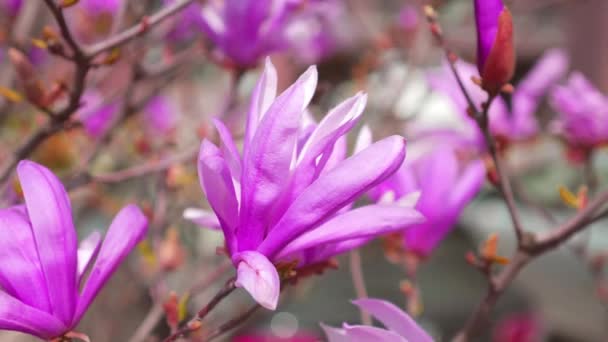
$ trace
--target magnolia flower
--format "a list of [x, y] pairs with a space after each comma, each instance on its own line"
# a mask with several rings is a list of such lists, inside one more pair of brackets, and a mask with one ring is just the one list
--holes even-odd
[[[554, 49], [546, 52], [535, 65], [517, 85], [513, 94], [510, 108], [502, 98], [498, 97], [494, 99], [489, 109], [490, 130], [493, 135], [506, 141], [519, 141], [531, 139], [538, 134], [539, 129], [535, 114], [543, 97], [554, 83], [565, 75], [568, 65], [568, 58], [562, 50]], [[433, 89], [448, 96], [452, 103], [454, 108], [468, 125], [475, 128], [475, 134], [468, 138], [471, 143], [476, 142], [480, 149], [484, 149], [485, 145], [482, 133], [477, 127], [476, 123], [467, 113], [468, 103], [446, 61], [440, 70], [428, 74], [428, 81]], [[478, 86], [469, 80], [479, 76], [474, 66], [463, 61], [458, 61], [455, 65], [460, 77], [464, 80], [464, 86], [477, 108], [481, 108], [481, 104], [487, 100], [487, 94]]]
[[558, 116], [551, 124], [551, 130], [555, 133], [561, 135], [570, 146], [585, 149], [590, 149], [608, 142], [608, 98], [595, 88], [582, 74], [575, 72], [569, 78], [566, 84], [562, 86], [556, 86], [552, 91], [550, 95], [552, 107], [558, 112]]
[[404, 312], [392, 303], [383, 300], [371, 299], [359, 299], [352, 302], [361, 309], [369, 313], [384, 325], [386, 329], [382, 329], [377, 327], [360, 325], [351, 325], [344, 323], [342, 328], [335, 328], [321, 324], [329, 342], [375, 342], [379, 341], [388, 342], [432, 342], [433, 340], [408, 314]]
[[290, 87], [275, 98], [277, 78], [274, 66], [268, 61], [255, 89], [248, 114], [242, 154], [238, 151], [228, 131], [220, 121], [215, 122], [223, 146], [219, 148], [207, 140], [202, 142], [199, 157], [199, 176], [202, 187], [223, 231], [227, 251], [237, 269], [236, 285], [247, 290], [258, 303], [269, 309], [276, 309], [281, 281], [275, 264], [292, 265], [297, 269], [322, 262], [339, 253], [359, 246], [375, 235], [403, 229], [409, 225], [422, 222], [422, 216], [411, 207], [388, 204], [377, 204], [349, 210], [353, 201], [396, 171], [405, 157], [405, 140], [398, 136], [388, 137], [344, 160], [346, 149], [345, 135], [358, 122], [366, 103], [366, 95], [358, 94], [338, 105], [318, 124], [303, 116], [316, 88], [318, 71], [312, 66]]
[[93, 137], [98, 137], [105, 133], [109, 128], [118, 111], [118, 103], [114, 102], [107, 102], [98, 91], [89, 90], [83, 95], [82, 100], [84, 104], [79, 110], [76, 116], [82, 123], [87, 134]]
[[177, 124], [177, 119], [178, 113], [173, 102], [166, 96], [159, 95], [154, 97], [148, 102], [143, 110], [143, 114], [144, 123], [147, 127], [149, 132], [152, 134], [162, 134], [162, 135], [170, 133], [174, 130]]
[[16, 206], [0, 210], [0, 226], [4, 231], [0, 236], [0, 329], [19, 331], [47, 340], [62, 337], [77, 326], [87, 309], [110, 276], [133, 248], [143, 237], [147, 229], [147, 219], [135, 205], [129, 205], [121, 210], [112, 222], [103, 243], [98, 232], [92, 234], [79, 245], [73, 223], [69, 198], [62, 184], [47, 168], [29, 161], [21, 161], [18, 166], [17, 171], [25, 199], [25, 206]]
[[287, 48], [289, 44], [286, 33], [286, 29], [302, 0], [227, 0], [223, 1], [208, 1], [203, 10], [203, 20], [202, 27], [209, 39], [215, 43], [220, 53], [238, 66], [245, 67], [254, 66], [263, 57], [273, 52]]
[[426, 217], [425, 221], [410, 227], [402, 233], [405, 250], [426, 258], [454, 227], [462, 211], [480, 190], [485, 180], [485, 166], [481, 160], [475, 160], [468, 162], [459, 161], [453, 147], [446, 144], [416, 151], [416, 143], [409, 145], [408, 153], [412, 158], [408, 158], [397, 172], [370, 192], [370, 196], [379, 202], [406, 201], [417, 200], [416, 209]]
[[503, 4], [501, 0], [474, 0], [477, 37], [477, 66], [482, 79], [482, 86], [491, 96], [495, 96], [501, 89], [512, 78], [515, 67], [515, 56], [513, 42], [513, 33], [512, 20], [510, 12]]

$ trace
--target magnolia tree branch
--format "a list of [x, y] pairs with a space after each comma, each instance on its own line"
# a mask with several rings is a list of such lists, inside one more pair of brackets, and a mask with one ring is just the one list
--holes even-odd
[[233, 277], [225, 283], [225, 284], [203, 308], [189, 321], [180, 328], [165, 339], [164, 342], [169, 342], [176, 341], [178, 338], [183, 337], [201, 328], [202, 324], [201, 321], [222, 301], [236, 289], [235, 282], [237, 278]]
[[94, 65], [92, 59], [103, 52], [125, 44], [140, 35], [146, 32], [152, 27], [160, 23], [193, 2], [193, 0], [181, 0], [163, 8], [151, 16], [144, 19], [137, 25], [90, 47], [81, 47], [72, 34], [61, 7], [52, 0], [44, 0], [59, 27], [63, 39], [69, 47], [71, 51], [70, 59], [74, 62], [75, 70], [68, 102], [64, 108], [58, 111], [49, 111], [49, 120], [16, 148], [12, 154], [0, 169], [0, 182], [4, 188], [8, 179], [11, 175], [19, 161], [28, 157], [48, 138], [58, 132], [64, 130], [66, 124], [80, 106], [81, 98], [86, 86], [86, 79], [89, 72]]
[[104, 52], [121, 46], [149, 31], [149, 29], [175, 14], [190, 4], [194, 2], [194, 0], [178, 0], [169, 5], [164, 7], [156, 13], [148, 17], [146, 17], [138, 24], [128, 29], [105, 40], [88, 47], [84, 49], [87, 57], [92, 58]]
[[608, 190], [597, 195], [586, 207], [564, 223], [543, 234], [534, 234], [524, 230], [517, 210], [508, 172], [500, 155], [497, 150], [494, 138], [490, 131], [488, 110], [495, 97], [490, 97], [482, 106], [482, 110], [478, 109], [467, 90], [455, 66], [457, 58], [447, 47], [434, 11], [428, 7], [427, 16], [434, 36], [445, 53], [451, 70], [463, 95], [466, 99], [471, 113], [483, 133], [489, 153], [492, 157], [497, 175], [497, 186], [505, 201], [510, 215], [517, 240], [517, 248], [508, 265], [495, 275], [488, 268], [488, 291], [463, 328], [454, 338], [453, 342], [462, 342], [471, 341], [484, 327], [496, 303], [522, 269], [535, 258], [563, 244], [575, 234], [586, 228], [594, 221], [606, 215], [601, 209], [608, 200]]

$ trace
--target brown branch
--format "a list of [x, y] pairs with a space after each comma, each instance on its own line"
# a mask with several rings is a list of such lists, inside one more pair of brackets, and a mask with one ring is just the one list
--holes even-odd
[[104, 52], [121, 46], [147, 32], [154, 26], [160, 23], [171, 16], [175, 14], [193, 2], [195, 0], [178, 0], [169, 5], [164, 7], [156, 13], [148, 17], [145, 17], [140, 23], [105, 40], [85, 48], [85, 55], [89, 58], [93, 58]]
[[166, 338], [163, 342], [170, 342], [175, 341], [179, 338], [185, 336], [190, 333], [197, 330], [201, 327], [201, 321], [224, 299], [233, 292], [236, 288], [235, 282], [236, 278], [234, 277], [225, 283], [225, 284], [205, 306], [189, 321], [181, 328], [176, 331]]
[[237, 327], [243, 323], [251, 317], [257, 310], [261, 308], [260, 304], [255, 304], [249, 309], [237, 317], [221, 325], [221, 326], [206, 337], [205, 341], [210, 341]]
[[491, 312], [500, 297], [523, 268], [534, 258], [550, 250], [559, 246], [572, 236], [586, 227], [595, 219], [602, 214], [597, 213], [608, 200], [608, 190], [597, 196], [588, 206], [566, 222], [545, 234], [535, 235], [524, 230], [517, 211], [508, 172], [497, 150], [495, 142], [490, 130], [488, 111], [494, 97], [490, 97], [482, 106], [482, 112], [477, 109], [455, 67], [456, 56], [452, 54], [446, 46], [439, 24], [436, 19], [436, 14], [432, 8], [426, 7], [427, 18], [431, 26], [431, 31], [444, 51], [451, 69], [476, 121], [484, 136], [489, 153], [493, 159], [498, 177], [497, 184], [506, 203], [517, 239], [517, 248], [509, 264], [494, 276], [489, 269], [486, 275], [488, 279], [488, 291], [461, 331], [456, 335], [453, 341], [458, 342], [465, 342], [473, 339], [486, 323]]

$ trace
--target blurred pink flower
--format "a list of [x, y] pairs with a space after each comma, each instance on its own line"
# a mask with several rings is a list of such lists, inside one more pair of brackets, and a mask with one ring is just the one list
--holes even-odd
[[[568, 67], [568, 58], [562, 50], [555, 49], [547, 51], [517, 85], [512, 96], [511, 110], [500, 96], [493, 101], [489, 110], [490, 130], [493, 135], [506, 141], [520, 141], [530, 139], [537, 135], [539, 129], [535, 114], [543, 97], [556, 82], [565, 75]], [[468, 122], [472, 126], [477, 126], [473, 119], [469, 117], [467, 110], [468, 106], [466, 99], [462, 93], [454, 76], [446, 62], [440, 71], [429, 73], [428, 78], [431, 87], [435, 90], [448, 95], [464, 121]], [[463, 61], [457, 61], [456, 67], [467, 91], [475, 104], [480, 109], [482, 103], [487, 100], [487, 94], [477, 85], [472, 82], [471, 78], [479, 76], [474, 66]], [[481, 149], [485, 149], [485, 143], [481, 132], [477, 127], [475, 135], [467, 141], [472, 144], [477, 144]]]
[[411, 152], [417, 143], [411, 143], [408, 148], [409, 158], [405, 161], [397, 172], [373, 189], [370, 193], [371, 197], [380, 202], [396, 202], [405, 201], [415, 203], [416, 210], [420, 211], [427, 220], [409, 227], [402, 233], [405, 250], [426, 258], [455, 226], [462, 211], [477, 194], [485, 181], [486, 168], [481, 160], [463, 161], [459, 160], [453, 147], [447, 144], [439, 145], [423, 151]]
[[557, 118], [552, 122], [550, 127], [553, 132], [563, 137], [568, 144], [572, 147], [586, 149], [590, 149], [608, 143], [608, 98], [593, 86], [581, 73], [575, 72], [569, 78], [565, 85], [556, 86], [551, 93], [551, 103], [554, 109], [558, 114]]
[[495, 342], [536, 342], [541, 341], [542, 326], [537, 316], [529, 313], [521, 313], [519, 314], [514, 314], [500, 320], [494, 329], [492, 341]]
[[82, 123], [88, 135], [94, 137], [98, 137], [105, 133], [112, 123], [117, 112], [119, 103], [115, 102], [107, 102], [98, 91], [90, 90], [83, 95], [82, 100], [84, 104], [79, 110], [76, 116]]

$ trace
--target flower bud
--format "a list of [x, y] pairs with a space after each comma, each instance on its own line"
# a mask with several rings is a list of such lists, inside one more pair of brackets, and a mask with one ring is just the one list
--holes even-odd
[[496, 96], [501, 90], [511, 79], [514, 73], [515, 65], [515, 58], [513, 38], [513, 26], [511, 12], [503, 5], [501, 0], [475, 0], [475, 13], [477, 28], [478, 43], [477, 60], [478, 69], [482, 79], [482, 88], [488, 92], [490, 96]]

